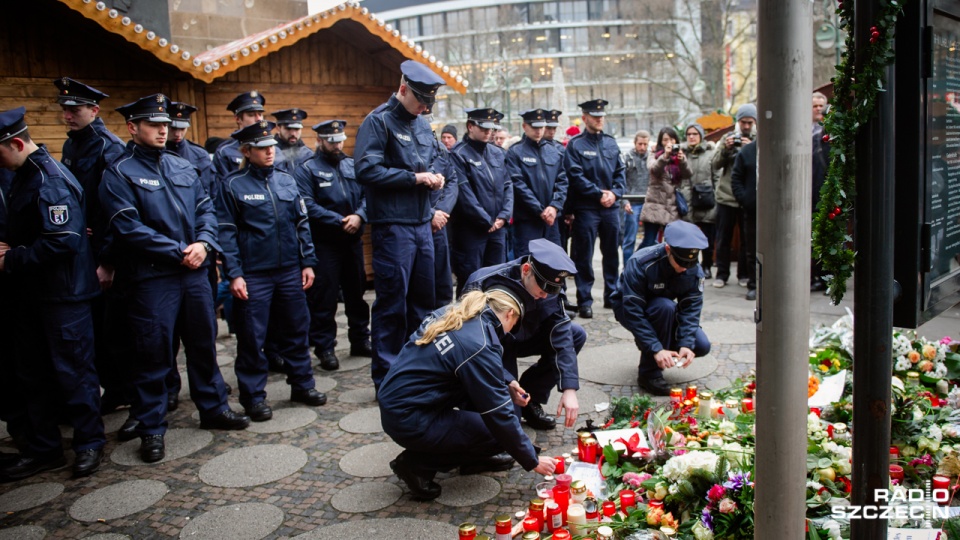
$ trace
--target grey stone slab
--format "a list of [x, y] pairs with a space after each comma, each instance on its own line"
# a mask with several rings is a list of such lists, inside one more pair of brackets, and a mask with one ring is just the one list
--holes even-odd
[[215, 344], [217, 353], [223, 353], [227, 350], [227, 346], [226, 345], [223, 341], [219, 340], [217, 340]]
[[179, 539], [200, 538], [207, 540], [259, 540], [269, 535], [281, 525], [284, 519], [284, 512], [278, 507], [263, 503], [241, 503], [228, 505], [204, 513], [193, 519], [180, 531]]
[[634, 337], [632, 333], [624, 328], [620, 326], [608, 330], [608, 334], [612, 337], [628, 341], [632, 343], [634, 342]]
[[306, 452], [293, 446], [280, 444], [272, 444], [247, 447], [229, 451], [209, 461], [200, 468], [199, 475], [200, 480], [207, 484], [220, 487], [250, 487], [269, 483], [293, 474], [306, 465], [308, 458]]
[[217, 354], [217, 363], [221, 368], [225, 366], [231, 365], [235, 360], [235, 358], [226, 354]]
[[26, 485], [14, 489], [0, 496], [0, 513], [13, 512], [17, 512], [42, 505], [54, 499], [64, 492], [64, 485], [57, 483], [47, 482]]
[[4, 422], [0, 422], [0, 439], [6, 439], [10, 438], [10, 436], [7, 430], [6, 423]]
[[500, 483], [492, 477], [482, 475], [461, 476], [457, 475], [443, 480], [439, 482], [442, 488], [442, 492], [435, 502], [448, 506], [460, 507], [473, 506], [491, 500], [499, 494], [501, 489]]
[[339, 422], [339, 428], [350, 433], [362, 434], [379, 433], [383, 432], [379, 407], [370, 407], [353, 412], [343, 417]]
[[308, 425], [314, 422], [318, 417], [316, 412], [312, 408], [304, 407], [290, 407], [286, 408], [273, 408], [273, 418], [265, 422], [253, 422], [246, 430], [255, 433], [279, 433], [294, 430]]
[[90, 536], [86, 536], [83, 540], [130, 540], [131, 537], [125, 535], [114, 533], [104, 533]]
[[364, 357], [348, 356], [345, 352], [340, 352], [338, 355], [340, 366], [339, 371], [349, 371], [369, 368], [372, 361], [370, 357]]
[[162, 499], [169, 490], [167, 485], [162, 482], [154, 480], [130, 480], [107, 486], [84, 496], [77, 500], [69, 509], [70, 516], [77, 521], [88, 522], [95, 522], [102, 519], [107, 521], [128, 516], [147, 509]]
[[369, 519], [339, 523], [321, 528], [295, 537], [294, 540], [369, 540], [373, 538], [401, 538], [423, 540], [448, 540], [457, 536], [458, 529], [456, 525], [442, 522], [409, 518], [393, 518], [389, 519]]
[[718, 364], [717, 360], [711, 355], [695, 358], [691, 365], [685, 368], [676, 367], [664, 370], [664, 380], [670, 384], [680, 384], [704, 378], [716, 371]]
[[331, 499], [331, 505], [336, 509], [342, 512], [355, 513], [361, 513], [379, 510], [387, 507], [399, 500], [402, 495], [403, 491], [398, 485], [381, 482], [367, 482], [354, 484], [338, 491]]
[[348, 474], [359, 477], [371, 478], [389, 476], [393, 473], [389, 466], [389, 462], [397, 457], [403, 448], [391, 441], [366, 445], [349, 452], [341, 458], [339, 465], [342, 470]]
[[[579, 407], [579, 412], [578, 416], [587, 415], [595, 412], [595, 404], [609, 401], [609, 395], [600, 390], [590, 386], [582, 386], [577, 392], [577, 396]], [[555, 415], [560, 401], [561, 394], [553, 390], [544, 408], [548, 415]], [[562, 419], [558, 418], [558, 424], [562, 423]]]
[[636, 379], [636, 371], [639, 360], [639, 352], [633, 343], [623, 342], [597, 347], [585, 347], [578, 356], [579, 378], [601, 384], [622, 385], [629, 384]]
[[351, 390], [341, 393], [338, 397], [338, 401], [346, 403], [353, 403], [357, 404], [375, 402], [376, 400], [376, 394], [375, 390], [372, 386], [370, 387]]
[[150, 466], [182, 458], [196, 452], [210, 444], [213, 440], [213, 435], [209, 431], [189, 428], [169, 429], [165, 435], [165, 458], [153, 464], [147, 464], [140, 459], [139, 452], [141, 441], [137, 439], [125, 442], [117, 447], [110, 456], [111, 461], [119, 465], [136, 466]]
[[729, 354], [729, 358], [735, 362], [755, 364], [756, 360], [756, 351], [750, 350], [746, 350], [744, 351], [736, 351]]
[[751, 344], [756, 342], [756, 329], [755, 324], [749, 321], [704, 321], [701, 325], [711, 343], [718, 344]]
[[0, 540], [40, 540], [46, 537], [46, 531], [44, 528], [37, 526], [24, 525], [5, 529], [0, 529]]

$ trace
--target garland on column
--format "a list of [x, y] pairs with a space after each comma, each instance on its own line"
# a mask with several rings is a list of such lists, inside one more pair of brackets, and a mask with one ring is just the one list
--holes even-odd
[[880, 0], [881, 8], [875, 25], [871, 27], [865, 62], [859, 71], [855, 71], [854, 12], [854, 0], [838, 0], [837, 9], [840, 29], [846, 30], [845, 49], [837, 74], [831, 81], [835, 85], [829, 113], [824, 118], [823, 141], [831, 144], [829, 169], [820, 193], [820, 200], [813, 221], [813, 234], [812, 241], [814, 256], [820, 260], [827, 275], [828, 292], [834, 304], [839, 303], [846, 291], [846, 282], [852, 276], [855, 254], [848, 244], [853, 241], [848, 232], [848, 226], [854, 216], [854, 200], [856, 165], [855, 158], [855, 143], [858, 131], [875, 113], [877, 96], [884, 91], [884, 69], [894, 61], [893, 41], [895, 24], [906, 0]]

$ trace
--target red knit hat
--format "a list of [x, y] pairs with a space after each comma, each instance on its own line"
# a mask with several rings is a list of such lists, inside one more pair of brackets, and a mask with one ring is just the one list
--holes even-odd
[[566, 133], [567, 135], [572, 137], [577, 135], [581, 132], [578, 126], [573, 125], [568, 128], [567, 127]]

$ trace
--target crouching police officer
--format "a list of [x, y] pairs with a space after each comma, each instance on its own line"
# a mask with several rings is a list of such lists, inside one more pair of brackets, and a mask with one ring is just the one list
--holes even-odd
[[687, 367], [695, 358], [709, 353], [711, 344], [699, 324], [703, 300], [704, 275], [699, 263], [699, 251], [708, 247], [707, 239], [696, 225], [682, 221], [676, 221], [666, 226], [663, 243], [645, 248], [635, 253], [627, 263], [611, 298], [616, 318], [621, 325], [632, 333], [641, 352], [637, 385], [653, 395], [664, 396], [669, 394], [670, 387], [663, 377], [663, 369], [676, 366]]
[[237, 131], [231, 135], [238, 143], [247, 165], [227, 178], [221, 187], [221, 196], [217, 203], [221, 245], [223, 249], [225, 275], [230, 282], [231, 293], [238, 301], [234, 303], [234, 317], [237, 327], [238, 353], [235, 367], [241, 403], [252, 420], [259, 422], [272, 419], [272, 411], [266, 400], [265, 387], [268, 375], [267, 359], [263, 350], [268, 323], [272, 323], [274, 343], [283, 359], [288, 381], [292, 388], [290, 400], [316, 406], [326, 404], [326, 396], [315, 389], [308, 344], [309, 316], [304, 290], [309, 289], [314, 281], [313, 267], [317, 264], [310, 236], [306, 205], [298, 192], [296, 181], [288, 174], [273, 169], [276, 141], [272, 134], [273, 122], [263, 121]]
[[579, 408], [576, 392], [579, 388], [577, 357], [586, 340], [586, 333], [581, 326], [572, 322], [563, 307], [558, 293], [566, 277], [576, 274], [574, 263], [559, 246], [545, 239], [529, 241], [528, 255], [501, 265], [480, 269], [468, 278], [465, 290], [489, 290], [496, 287], [507, 287], [524, 300], [525, 317], [503, 341], [503, 361], [505, 369], [516, 381], [518, 376], [517, 357], [540, 355], [538, 362], [526, 370], [518, 383], [529, 392], [530, 401], [522, 410], [522, 416], [530, 427], [542, 430], [554, 429], [556, 418], [545, 413], [542, 407], [547, 401], [552, 387], [556, 386], [562, 394], [556, 415], [565, 414], [565, 426], [574, 427]]
[[486, 292], [472, 291], [464, 295], [459, 302], [437, 310], [428, 316], [403, 348], [381, 384], [378, 395], [382, 424], [386, 433], [405, 449], [390, 465], [399, 478], [406, 483], [415, 499], [430, 500], [440, 496], [441, 487], [432, 480], [436, 472], [460, 467], [460, 474], [510, 469], [515, 459], [526, 470], [546, 475], [554, 472], [554, 458], [539, 457], [512, 410], [511, 402], [520, 405], [526, 404], [525, 392], [515, 380], [508, 386], [504, 379], [501, 339], [524, 317], [522, 303], [514, 293], [504, 288], [493, 288]]
[[310, 346], [314, 347], [322, 370], [339, 370], [339, 362], [334, 351], [337, 327], [335, 320], [338, 291], [342, 290], [352, 356], [372, 356], [369, 327], [370, 317], [369, 306], [363, 298], [365, 277], [362, 236], [363, 224], [366, 220], [366, 205], [363, 188], [355, 179], [354, 160], [343, 152], [346, 122], [342, 120], [330, 120], [313, 125], [318, 143], [316, 154], [296, 168], [294, 176], [310, 217], [310, 229], [317, 255], [316, 282], [307, 294], [310, 311]]
[[141, 438], [140, 456], [146, 462], [156, 462], [164, 458], [167, 404], [166, 378], [173, 364], [174, 339], [177, 334], [182, 338], [186, 354], [190, 394], [200, 413], [201, 428], [238, 430], [249, 426], [249, 418], [234, 412], [228, 407], [226, 387], [217, 364], [215, 342], [217, 332], [211, 287], [207, 276], [208, 254], [218, 247], [215, 209], [201, 184], [195, 168], [187, 161], [165, 150], [169, 118], [169, 100], [163, 94], [155, 94], [118, 108], [125, 119], [131, 138], [123, 155], [106, 170], [100, 188], [100, 199], [108, 217], [112, 240], [106, 249], [118, 275], [125, 274], [129, 284], [128, 312], [137, 354], [131, 367], [134, 390], [132, 414], [139, 423], [135, 431]]

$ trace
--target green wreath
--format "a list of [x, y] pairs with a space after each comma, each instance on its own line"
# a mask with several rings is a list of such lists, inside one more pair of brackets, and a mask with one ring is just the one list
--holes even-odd
[[858, 131], [875, 113], [877, 96], [884, 91], [884, 69], [894, 61], [893, 41], [895, 25], [905, 0], [890, 0], [883, 2], [869, 41], [866, 61], [860, 71], [855, 71], [854, 14], [854, 0], [838, 0], [837, 9], [840, 28], [846, 31], [846, 48], [835, 77], [831, 79], [835, 89], [830, 109], [823, 121], [823, 141], [831, 144], [829, 169], [820, 193], [820, 200], [813, 219], [812, 236], [813, 254], [821, 261], [828, 286], [828, 293], [834, 304], [838, 304], [846, 292], [846, 283], [852, 275], [855, 253], [850, 247], [852, 239], [848, 232], [848, 226], [854, 216], [854, 205], [856, 163], [854, 149]]

